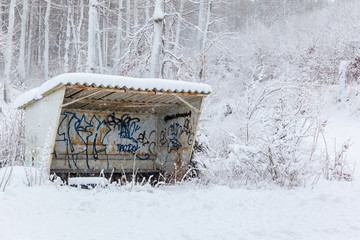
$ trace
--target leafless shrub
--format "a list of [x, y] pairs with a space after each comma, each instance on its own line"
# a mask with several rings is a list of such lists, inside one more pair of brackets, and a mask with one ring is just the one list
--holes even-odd
[[[283, 84], [264, 84], [249, 88], [242, 100], [242, 104], [237, 111], [236, 120], [236, 125], [227, 127], [232, 131], [223, 130], [223, 136], [218, 137], [217, 146], [221, 145], [223, 149], [212, 150], [212, 146], [208, 146], [210, 150], [205, 154], [198, 155], [196, 159], [203, 167], [201, 171], [203, 179], [233, 185], [239, 185], [250, 184], [255, 185], [272, 182], [281, 186], [292, 187], [306, 185], [320, 168], [320, 164], [312, 158], [319, 129], [319, 105], [315, 103], [313, 98], [306, 87]], [[235, 135], [234, 132], [240, 132], [240, 135]]]
[[23, 151], [24, 147], [23, 143], [24, 135], [24, 115], [23, 111], [12, 109], [10, 105], [2, 105], [0, 113], [0, 171], [0, 190], [5, 191], [6, 186], [11, 176], [12, 170], [13, 165], [24, 165]]

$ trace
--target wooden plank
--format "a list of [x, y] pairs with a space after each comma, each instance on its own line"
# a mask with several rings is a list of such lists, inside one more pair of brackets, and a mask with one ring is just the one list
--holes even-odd
[[94, 92], [90, 94], [83, 96], [84, 97], [74, 99], [74, 100], [61, 105], [61, 107], [65, 107], [72, 104], [80, 101], [84, 99], [99, 93], [101, 91], [97, 91], [95, 92]]
[[190, 152], [188, 160], [188, 165], [190, 164], [192, 153], [193, 151], [196, 138], [196, 136], [199, 124], [202, 111], [203, 107], [204, 98], [201, 98], [200, 103], [200, 109], [198, 113], [198, 115], [196, 121], [196, 125], [193, 138], [190, 150]]

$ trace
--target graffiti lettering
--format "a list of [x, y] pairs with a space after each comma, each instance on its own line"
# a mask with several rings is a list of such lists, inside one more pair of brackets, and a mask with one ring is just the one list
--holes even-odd
[[180, 118], [191, 117], [192, 112], [190, 111], [186, 113], [179, 113], [165, 116], [164, 119], [165, 122], [167, 122], [171, 120]]
[[139, 134], [138, 139], [137, 137], [138, 142], [142, 144], [142, 146], [148, 146], [148, 152], [150, 153], [154, 153], [155, 151], [156, 144], [155, 141], [151, 141], [151, 138], [156, 136], [155, 135], [156, 131], [155, 130], [151, 131], [147, 138], [146, 135], [147, 137], [146, 131], [143, 131], [143, 132]]
[[183, 133], [184, 131], [182, 127], [179, 123], [174, 123], [169, 126], [170, 135], [170, 144], [169, 146], [174, 148], [178, 148], [182, 147], [182, 145], [180, 141], [179, 142], [180, 137]]
[[140, 122], [140, 119], [138, 118], [132, 118], [127, 114], [122, 115], [122, 117], [121, 118], [117, 118], [115, 115], [115, 113], [113, 113], [107, 116], [107, 123], [111, 126], [124, 126], [129, 125], [130, 122]]
[[160, 146], [167, 146], [169, 150], [168, 149], [169, 152], [174, 151], [176, 151], [184, 146], [184, 142], [185, 140], [188, 145], [192, 145], [193, 140], [194, 136], [191, 125], [191, 121], [189, 118], [185, 118], [183, 126], [179, 123], [172, 123], [170, 124], [168, 129], [165, 128], [165, 129], [160, 132], [159, 140]]
[[119, 152], [124, 152], [134, 154], [136, 154], [136, 151], [140, 148], [136, 145], [130, 144], [119, 144], [117, 145], [118, 151]]
[[193, 140], [194, 134], [192, 131], [192, 128], [190, 126], [190, 121], [189, 119], [185, 119], [184, 126], [184, 131], [188, 138], [187, 137], [187, 141], [188, 145], [191, 145]]
[[[91, 155], [92, 153], [94, 160], [98, 159], [98, 154], [102, 152], [106, 152], [106, 145], [102, 144], [105, 137], [110, 130], [109, 126], [103, 121], [101, 121], [94, 115], [89, 122], [87, 122], [84, 114], [81, 118], [77, 117], [75, 113], [69, 112], [65, 112], [61, 114], [62, 118], [57, 131], [58, 135], [57, 142], [64, 142], [66, 147], [66, 152], [69, 168], [73, 167], [71, 166], [71, 160], [77, 170], [78, 168], [77, 163], [80, 155], [85, 155], [87, 167], [89, 168], [89, 146], [92, 146]], [[101, 131], [105, 133], [102, 139], [99, 133]], [[92, 142], [94, 144], [89, 144]]]
[[[88, 115], [65, 111], [61, 115], [60, 123], [58, 127], [56, 145], [54, 152], [54, 158], [58, 158], [65, 155], [67, 159], [68, 167], [78, 169], [78, 159], [86, 160], [86, 166], [90, 170], [89, 160], [97, 160], [101, 159], [106, 161], [109, 168], [109, 159], [108, 157], [109, 151], [114, 155], [114, 151], [131, 154], [142, 160], [148, 160], [155, 151], [156, 144], [154, 139], [156, 135], [155, 129], [147, 136], [145, 131], [139, 134], [140, 126], [140, 119], [131, 117], [126, 113], [119, 118], [113, 113], [104, 118], [107, 120], [100, 120], [98, 115], [93, 115], [87, 118]], [[135, 155], [141, 149], [147, 149], [147, 153], [142, 156]]]
[[166, 134], [166, 128], [164, 132], [164, 129], [162, 132], [161, 130], [160, 136], [160, 140], [159, 141], [162, 146], [166, 144], [168, 142]]

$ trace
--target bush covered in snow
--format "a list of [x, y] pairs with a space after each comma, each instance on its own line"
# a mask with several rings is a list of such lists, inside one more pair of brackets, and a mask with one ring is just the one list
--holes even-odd
[[8, 104], [0, 105], [0, 168], [4, 168], [0, 173], [0, 188], [4, 189], [12, 170], [11, 167], [15, 165], [23, 165], [23, 151], [24, 147], [23, 143], [24, 137], [24, 116], [23, 111], [15, 110]]
[[12, 162], [15, 164], [23, 164], [23, 151], [24, 129], [24, 116], [23, 111], [15, 110], [9, 105], [5, 104], [0, 107], [0, 153], [0, 166], [4, 166]]
[[307, 87], [291, 85], [282, 83], [269, 83], [267, 84], [254, 84], [248, 87], [242, 97], [238, 99], [238, 104], [232, 107], [225, 105], [223, 114], [217, 119], [212, 119], [211, 123], [207, 122], [207, 126], [219, 126], [218, 128], [204, 127], [201, 133], [208, 136], [207, 150], [205, 154], [198, 154], [196, 159], [199, 163], [204, 178], [219, 181], [229, 181], [233, 184], [258, 183], [265, 181], [274, 182], [282, 186], [297, 186], [306, 184], [309, 176], [316, 176], [321, 164], [313, 158], [320, 128], [320, 105], [316, 103], [316, 98]]

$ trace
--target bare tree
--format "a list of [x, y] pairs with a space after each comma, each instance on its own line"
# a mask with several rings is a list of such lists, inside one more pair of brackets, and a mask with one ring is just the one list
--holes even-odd
[[49, 39], [50, 25], [49, 21], [51, 8], [51, 4], [50, 0], [48, 0], [47, 3], [44, 21], [44, 28], [45, 26], [44, 33], [44, 78], [47, 79], [49, 78]]
[[13, 40], [14, 27], [15, 17], [15, 10], [16, 0], [11, 0], [9, 8], [9, 13], [8, 28], [7, 35], [6, 48], [4, 54], [5, 61], [4, 78], [4, 101], [8, 103], [10, 102], [10, 76], [12, 64], [12, 60]]
[[64, 71], [65, 73], [69, 71], [69, 57], [71, 32], [71, 23], [72, 11], [71, 0], [66, 1], [68, 2], [67, 6], [68, 6], [67, 16], [66, 33], [65, 47], [64, 62]]
[[95, 58], [96, 56], [96, 40], [97, 30], [96, 32], [97, 26], [97, 4], [98, 4], [97, 0], [90, 0], [89, 3], [88, 33], [88, 39], [87, 60], [87, 72], [95, 72], [96, 66]]
[[123, 33], [123, 17], [122, 13], [123, 9], [123, 0], [118, 0], [118, 8], [117, 25], [116, 38], [115, 47], [116, 45], [114, 64], [115, 64], [114, 73], [117, 74], [118, 74], [119, 70], [119, 66], [122, 47]]
[[161, 54], [163, 45], [162, 40], [163, 31], [164, 13], [164, 0], [156, 0], [155, 5], [155, 7], [153, 17], [154, 25], [153, 36], [153, 40], [151, 56], [150, 67], [150, 77], [156, 78], [161, 77], [161, 68], [160, 70], [161, 64], [160, 62], [161, 58]]
[[26, 40], [27, 30], [28, 10], [28, 0], [23, 0], [23, 8], [21, 22], [21, 35], [20, 40], [19, 59], [18, 64], [19, 78], [20, 82], [24, 82], [26, 77], [25, 58], [25, 54], [26, 48], [25, 50]]

